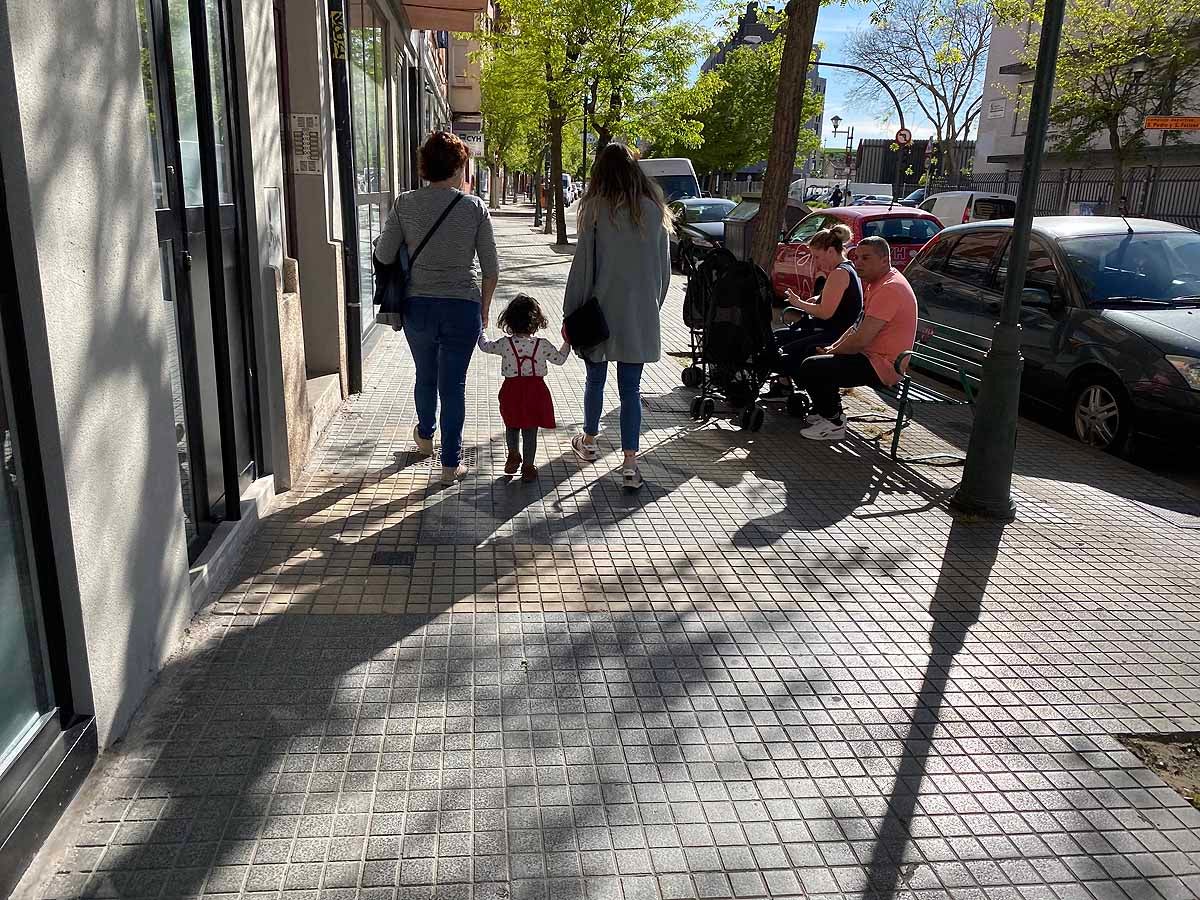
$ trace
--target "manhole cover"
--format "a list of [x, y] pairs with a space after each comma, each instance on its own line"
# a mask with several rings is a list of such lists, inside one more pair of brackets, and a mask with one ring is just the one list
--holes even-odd
[[376, 550], [372, 556], [371, 565], [383, 567], [413, 567], [415, 563], [415, 552], [409, 551]]

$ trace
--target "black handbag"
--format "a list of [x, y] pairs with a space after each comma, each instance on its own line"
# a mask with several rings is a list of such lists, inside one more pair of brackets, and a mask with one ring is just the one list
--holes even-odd
[[372, 254], [372, 261], [375, 280], [373, 302], [377, 309], [375, 318], [377, 323], [390, 326], [397, 331], [402, 328], [407, 305], [409, 283], [413, 266], [424, 247], [462, 197], [462, 192], [458, 192], [427, 233], [410, 257], [407, 250], [407, 242], [402, 243], [395, 261], [390, 264], [383, 263]]
[[596, 283], [597, 255], [597, 226], [593, 226], [592, 294], [583, 305], [565, 317], [564, 324], [567, 336], [574, 350], [580, 354], [607, 341], [610, 336], [608, 324], [598, 300], [594, 293]]

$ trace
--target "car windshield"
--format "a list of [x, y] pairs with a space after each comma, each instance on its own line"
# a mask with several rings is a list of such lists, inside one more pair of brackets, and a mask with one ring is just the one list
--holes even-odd
[[924, 197], [925, 193], [924, 189], [918, 189], [904, 198], [905, 201], [914, 202], [920, 202]]
[[1200, 234], [1193, 232], [1145, 233], [1100, 235], [1062, 240], [1061, 246], [1082, 287], [1088, 302], [1093, 305], [1120, 302], [1169, 303], [1173, 301], [1194, 300], [1200, 295]]
[[683, 198], [699, 196], [698, 184], [695, 177], [686, 174], [678, 175], [657, 175], [652, 177], [662, 190], [668, 202]]
[[941, 230], [939, 224], [931, 219], [916, 217], [898, 217], [894, 216], [866, 221], [863, 226], [863, 237], [881, 236], [891, 244], [922, 245]]
[[730, 201], [715, 201], [711, 203], [699, 204], [690, 204], [684, 207], [685, 213], [685, 220], [689, 223], [722, 222], [735, 204]]

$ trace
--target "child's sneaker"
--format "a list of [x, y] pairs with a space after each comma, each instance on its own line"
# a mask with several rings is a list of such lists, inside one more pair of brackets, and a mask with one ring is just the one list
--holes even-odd
[[645, 484], [644, 480], [640, 473], [640, 469], [636, 467], [630, 468], [624, 468], [622, 472], [623, 487], [627, 490], [638, 490]]
[[521, 467], [522, 463], [522, 457], [519, 452], [510, 450], [503, 470], [505, 475], [512, 476], [517, 474]]
[[598, 457], [598, 450], [594, 437], [591, 441], [585, 440], [586, 436], [582, 433], [578, 433], [572, 438], [571, 445], [576, 455], [582, 460], [586, 462], [594, 462]]

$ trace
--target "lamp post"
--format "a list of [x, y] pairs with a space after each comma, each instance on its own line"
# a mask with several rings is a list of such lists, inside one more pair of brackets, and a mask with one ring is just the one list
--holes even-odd
[[[1019, 320], [1025, 278], [1012, 276], [1007, 280], [1000, 322], [995, 327], [992, 344], [984, 364], [979, 394], [961, 483], [949, 503], [956, 510], [986, 518], [1008, 520], [1015, 516], [1016, 508], [1010, 492], [1015, 452], [1020, 381], [1023, 361], [1020, 351], [1021, 335]], [[1019, 192], [1011, 235], [1008, 272], [1024, 273], [1027, 267], [1036, 196], [1054, 84], [1055, 64], [1058, 52], [1066, 0], [1047, 0], [1041, 25], [1040, 42], [1030, 105]]]
[[854, 130], [853, 125], [844, 130], [840, 129], [840, 124], [843, 120], [836, 115], [830, 118], [834, 128], [832, 133], [835, 140], [839, 134], [846, 134], [847, 138], [845, 161], [846, 169], [846, 182], [847, 192], [849, 189], [851, 160], [851, 156], [853, 149], [853, 142]]

